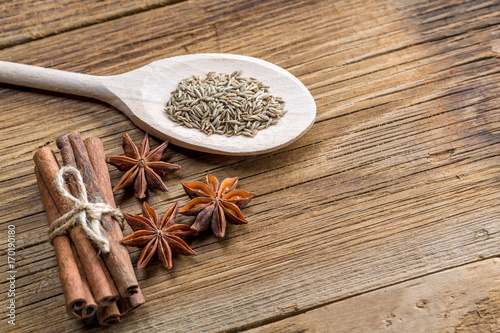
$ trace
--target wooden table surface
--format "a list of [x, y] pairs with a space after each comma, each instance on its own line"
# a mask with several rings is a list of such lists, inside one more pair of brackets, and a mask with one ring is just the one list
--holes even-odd
[[[47, 221], [35, 181], [32, 154], [44, 145], [56, 150], [55, 138], [78, 129], [83, 137], [100, 136], [109, 155], [122, 155], [121, 138], [127, 132], [137, 143], [145, 134], [114, 107], [91, 99], [10, 85], [0, 84], [1, 200], [1, 331], [24, 332], [114, 331], [125, 332], [486, 332], [500, 332], [500, 222], [500, 92], [499, 1], [321, 0], [300, 1], [278, 0], [210, 0], [2, 1], [0, 24], [0, 60], [96, 75], [120, 74], [165, 57], [204, 52], [234, 53], [264, 59], [288, 70], [305, 84], [316, 101], [318, 113], [315, 124], [300, 140], [276, 152], [250, 157], [223, 157], [170, 146], [165, 159], [183, 168], [164, 180], [171, 191], [150, 193], [148, 203], [162, 213], [174, 202], [188, 203], [179, 181], [202, 180], [207, 171], [221, 178], [240, 176], [240, 187], [259, 194], [243, 211], [250, 223], [231, 227], [222, 241], [207, 233], [189, 243], [198, 254], [190, 257], [175, 256], [173, 269], [166, 271], [158, 260], [136, 273], [148, 302], [109, 329], [90, 328], [66, 315], [53, 247], [47, 242]], [[9, 325], [7, 315], [7, 226], [15, 225], [16, 265], [15, 283], [16, 326]], [[123, 211], [140, 215], [142, 202], [121, 190], [114, 197]], [[110, 166], [113, 185], [123, 174]], [[132, 262], [136, 263], [141, 250], [130, 247]], [[190, 223], [193, 218], [178, 216], [178, 223]]]

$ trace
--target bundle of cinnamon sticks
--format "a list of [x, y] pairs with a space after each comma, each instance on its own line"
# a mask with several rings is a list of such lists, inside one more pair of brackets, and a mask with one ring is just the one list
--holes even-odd
[[[144, 297], [139, 287], [128, 251], [120, 242], [123, 237], [120, 225], [108, 215], [103, 215], [101, 233], [109, 240], [110, 252], [100, 253], [79, 225], [70, 228], [67, 233], [53, 238], [53, 245], [55, 249], [61, 283], [66, 302], [67, 313], [72, 317], [89, 321], [94, 317], [101, 326], [108, 326], [119, 322], [121, 316], [145, 302]], [[89, 202], [102, 202], [116, 209], [102, 142], [99, 138], [93, 137], [82, 140], [79, 132], [75, 131], [67, 136], [58, 137], [57, 143], [64, 165], [77, 168], [82, 176], [87, 192]], [[50, 148], [44, 147], [34, 154], [36, 178], [49, 223], [50, 224], [73, 208], [73, 202], [60, 194], [54, 183], [54, 177], [60, 168], [58, 161]], [[74, 183], [68, 181], [66, 190], [76, 196]]]

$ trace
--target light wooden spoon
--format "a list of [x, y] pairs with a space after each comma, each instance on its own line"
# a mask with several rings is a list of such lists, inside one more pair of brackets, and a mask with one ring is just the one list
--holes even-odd
[[[313, 98], [305, 86], [295, 77], [285, 70], [271, 63], [255, 58], [245, 56], [226, 54], [194, 54], [174, 57], [156, 61], [135, 70], [123, 74], [111, 76], [94, 76], [7, 62], [0, 62], [0, 82], [84, 96], [98, 99], [110, 104], [122, 111], [127, 116], [140, 128], [159, 138], [180, 146], [200, 151], [228, 155], [249, 155], [267, 152], [286, 146], [304, 134], [313, 125], [316, 114], [316, 106]], [[236, 70], [242, 70], [242, 76], [254, 77], [270, 87], [270, 91], [273, 95], [282, 97], [288, 112], [276, 124], [258, 132], [254, 138], [243, 136], [207, 135], [196, 129], [191, 129], [169, 120], [164, 109], [172, 91], [176, 89], [179, 81], [200, 74], [205, 75], [211, 71], [229, 74]]]

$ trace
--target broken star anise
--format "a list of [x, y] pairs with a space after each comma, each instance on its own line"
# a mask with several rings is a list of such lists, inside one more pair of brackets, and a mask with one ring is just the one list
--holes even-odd
[[240, 209], [249, 203], [256, 194], [245, 191], [240, 189], [236, 189], [238, 178], [228, 178], [219, 183], [218, 179], [207, 172], [205, 183], [195, 181], [187, 183], [181, 182], [186, 192], [191, 199], [179, 212], [184, 215], [197, 216], [195, 221], [191, 227], [194, 231], [202, 232], [210, 227], [217, 237], [223, 238], [225, 234], [227, 222], [233, 224], [244, 224], [248, 223], [244, 217]]
[[124, 213], [124, 217], [133, 230], [135, 232], [121, 240], [121, 243], [127, 246], [144, 247], [137, 264], [137, 269], [144, 268], [156, 253], [165, 268], [168, 269], [172, 268], [172, 253], [174, 252], [185, 255], [192, 255], [197, 254], [179, 237], [191, 235], [193, 232], [189, 226], [182, 224], [174, 224], [174, 219], [176, 215], [178, 206], [177, 202], [170, 207], [160, 220], [157, 213], [145, 201], [143, 204], [143, 216], [140, 216]]
[[160, 160], [168, 145], [168, 140], [150, 152], [149, 137], [147, 133], [138, 148], [134, 143], [128, 134], [124, 135], [122, 145], [126, 156], [110, 156], [106, 157], [106, 162], [113, 165], [121, 171], [126, 171], [118, 183], [112, 190], [115, 191], [133, 185], [136, 198], [143, 199], [147, 196], [145, 193], [148, 186], [151, 188], [166, 191], [168, 190], [161, 177], [172, 173], [181, 168], [179, 165], [167, 163]]

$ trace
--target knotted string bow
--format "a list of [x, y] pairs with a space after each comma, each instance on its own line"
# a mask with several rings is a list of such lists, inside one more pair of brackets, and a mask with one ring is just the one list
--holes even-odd
[[[77, 225], [81, 225], [83, 230], [87, 237], [93, 241], [102, 252], [106, 253], [110, 251], [110, 247], [108, 239], [102, 234], [100, 230], [102, 214], [108, 214], [117, 220], [123, 230], [124, 217], [120, 210], [116, 209], [105, 203], [88, 203], [87, 192], [81, 174], [76, 168], [69, 166], [63, 166], [56, 174], [54, 178], [54, 183], [58, 192], [65, 197], [74, 203], [74, 208], [53, 222], [49, 229], [49, 240], [52, 244], [54, 238], [67, 232], [67, 230]], [[64, 177], [69, 175], [74, 176], [76, 188], [76, 197], [70, 194], [64, 186], [65, 182]]]

